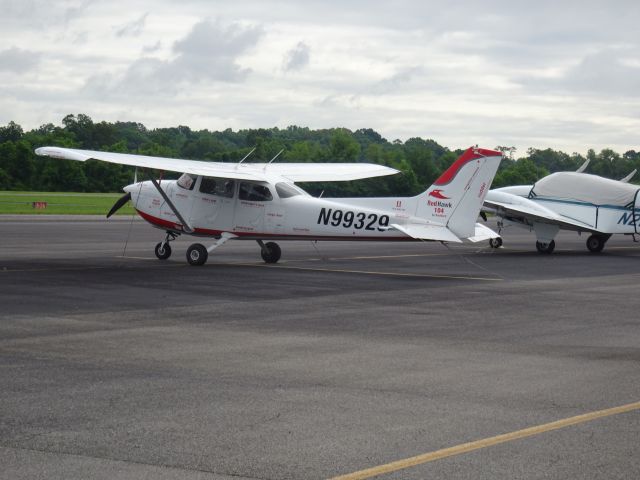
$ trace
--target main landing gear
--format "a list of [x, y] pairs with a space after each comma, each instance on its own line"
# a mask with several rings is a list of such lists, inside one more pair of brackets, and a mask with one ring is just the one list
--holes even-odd
[[205, 264], [208, 258], [208, 253], [207, 248], [200, 244], [196, 243], [188, 247], [186, 255], [187, 260], [190, 265], [195, 266], [200, 266]]
[[586, 240], [586, 245], [589, 251], [593, 253], [600, 253], [603, 249], [606, 243], [610, 236], [593, 234]]
[[[606, 243], [611, 235], [595, 234], [589, 236], [586, 242], [587, 249], [593, 253], [600, 253], [603, 249]], [[555, 241], [553, 240], [548, 243], [537, 241], [536, 246], [538, 252], [543, 253], [549, 254], [553, 252], [555, 247]]]
[[267, 263], [277, 263], [281, 256], [281, 249], [277, 243], [273, 242], [269, 242], [265, 243], [261, 240], [257, 240], [257, 242], [261, 248], [261, 255], [263, 260]]
[[555, 246], [555, 240], [550, 240], [552, 241], [547, 243], [545, 242], [536, 241], [536, 247], [539, 253], [547, 254], [551, 254], [554, 250]]

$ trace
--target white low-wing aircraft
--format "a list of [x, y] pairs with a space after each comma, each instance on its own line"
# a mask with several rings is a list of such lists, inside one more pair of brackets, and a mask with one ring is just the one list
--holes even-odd
[[[640, 186], [627, 183], [635, 171], [620, 181], [583, 173], [584, 165], [576, 172], [556, 172], [541, 179], [533, 185], [510, 186], [491, 190], [486, 197], [483, 210], [494, 213], [501, 218], [500, 227], [513, 224], [527, 228], [535, 232], [537, 250], [541, 253], [552, 253], [555, 247], [554, 238], [560, 229], [589, 233], [586, 243], [588, 250], [594, 253], [601, 252], [609, 238], [614, 234], [634, 235], [640, 233]], [[491, 240], [492, 246], [499, 246], [501, 239]]]
[[297, 186], [294, 182], [341, 181], [396, 174], [397, 170], [385, 166], [362, 163], [219, 163], [51, 147], [36, 149], [37, 155], [81, 161], [92, 159], [144, 168], [184, 173], [178, 180], [151, 180], [135, 183], [124, 188], [126, 195], [117, 201], [107, 217], [130, 200], [141, 217], [156, 227], [166, 231], [165, 239], [156, 245], [155, 254], [160, 259], [167, 259], [171, 254], [170, 242], [182, 234], [216, 239], [207, 247], [197, 242], [187, 249], [187, 260], [192, 265], [203, 265], [211, 251], [231, 239], [256, 240], [260, 246], [263, 260], [268, 263], [278, 262], [282, 249], [273, 240], [426, 240], [446, 242], [476, 241], [497, 238], [498, 234], [475, 221], [502, 158], [501, 152], [471, 147], [447, 169], [428, 190], [417, 196], [400, 198], [314, 198]]

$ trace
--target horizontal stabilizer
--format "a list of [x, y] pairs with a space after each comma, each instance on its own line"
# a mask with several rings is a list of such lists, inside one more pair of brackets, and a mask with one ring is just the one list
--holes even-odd
[[390, 224], [390, 227], [416, 239], [437, 241], [461, 243], [461, 240], [445, 226], [441, 225], [416, 224], [404, 225]]
[[490, 228], [480, 223], [475, 223], [475, 231], [474, 236], [465, 238], [469, 241], [474, 243], [494, 238], [498, 238], [501, 236]]

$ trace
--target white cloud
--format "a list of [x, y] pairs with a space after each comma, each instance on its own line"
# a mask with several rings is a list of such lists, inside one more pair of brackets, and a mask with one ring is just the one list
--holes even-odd
[[310, 47], [303, 42], [298, 42], [296, 46], [285, 54], [283, 65], [283, 71], [292, 71], [299, 70], [308, 65], [310, 58]]
[[146, 20], [149, 14], [145, 13], [137, 19], [125, 24], [121, 26], [116, 29], [116, 35], [120, 37], [121, 36], [139, 36], [142, 32], [144, 28]]
[[22, 73], [27, 71], [36, 67], [40, 60], [41, 55], [38, 53], [20, 49], [15, 47], [12, 47], [8, 49], [0, 51], [0, 71], [7, 71], [17, 73]]
[[522, 153], [528, 146], [585, 152], [589, 148], [638, 149], [636, 133], [640, 127], [639, 64], [640, 39], [636, 27], [640, 20], [640, 3], [629, 1], [512, 2], [504, 0], [438, 2], [406, 0], [396, 2], [258, 1], [234, 2], [130, 0], [125, 17], [116, 3], [75, 0], [0, 0], [0, 28], [8, 42], [0, 53], [0, 124], [13, 120], [28, 129], [47, 122], [58, 123], [66, 113], [83, 112], [98, 120], [139, 120], [150, 127], [186, 124], [196, 128], [241, 128], [298, 125], [320, 128], [338, 126], [375, 128], [386, 138], [430, 137], [452, 148], [477, 143], [490, 147], [500, 144], [516, 145]]

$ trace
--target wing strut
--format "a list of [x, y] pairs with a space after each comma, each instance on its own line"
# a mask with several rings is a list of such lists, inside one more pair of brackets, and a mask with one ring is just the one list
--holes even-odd
[[153, 184], [165, 201], [169, 206], [173, 212], [180, 221], [183, 227], [183, 230], [187, 233], [192, 233], [193, 231], [192, 227], [187, 223], [178, 210], [166, 194], [162, 189], [157, 181], [150, 175], [150, 179]]

